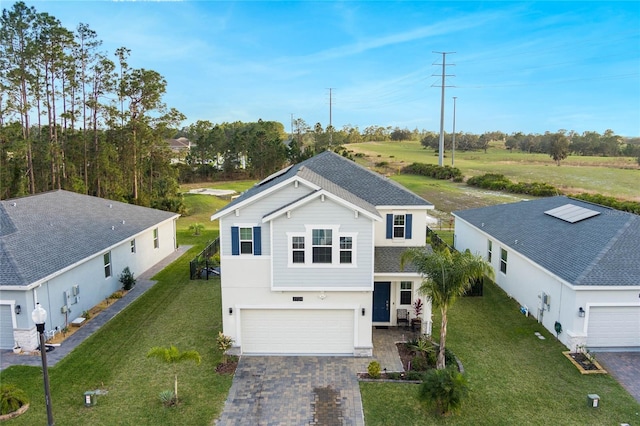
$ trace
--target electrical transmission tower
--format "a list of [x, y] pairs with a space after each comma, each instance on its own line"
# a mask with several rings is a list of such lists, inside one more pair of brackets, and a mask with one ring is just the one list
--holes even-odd
[[[447, 64], [446, 63], [446, 55], [457, 53], [455, 52], [439, 52], [433, 51], [433, 53], [442, 54], [442, 62], [441, 85], [437, 86], [433, 85], [432, 87], [441, 87], [441, 106], [440, 127], [439, 150], [439, 166], [443, 166], [444, 152], [444, 114], [445, 92], [445, 87], [455, 87], [453, 86], [446, 86], [445, 82], [445, 78], [448, 77], [455, 76], [450, 74], [446, 74], [445, 72]], [[448, 65], [454, 65], [453, 63]], [[433, 76], [437, 76], [435, 73]]]

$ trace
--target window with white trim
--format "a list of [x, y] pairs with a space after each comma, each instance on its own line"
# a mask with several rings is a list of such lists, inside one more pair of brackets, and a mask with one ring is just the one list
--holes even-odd
[[397, 214], [393, 216], [393, 238], [405, 238], [405, 215], [403, 214]]
[[506, 274], [507, 270], [507, 252], [505, 249], [501, 249], [501, 256], [500, 269], [502, 273]]
[[253, 254], [253, 228], [249, 227], [239, 227], [240, 254]]
[[352, 237], [346, 236], [340, 236], [340, 264], [352, 264], [352, 258], [353, 242]]
[[487, 251], [487, 259], [488, 263], [491, 263], [492, 261], [492, 241], [490, 240], [488, 240]]
[[305, 236], [292, 236], [292, 263], [298, 263], [305, 264]]
[[159, 248], [159, 243], [158, 228], [154, 228], [153, 233], [153, 245], [155, 249]]
[[134, 239], [130, 241], [130, 249], [131, 253], [136, 253], [136, 243], [135, 239]]
[[111, 262], [111, 252], [108, 252], [103, 255], [104, 266], [104, 270], [105, 278], [107, 278], [111, 277], [112, 273]]
[[400, 304], [403, 305], [411, 305], [412, 303], [412, 284], [414, 284], [410, 281], [401, 281], [400, 286], [401, 291], [400, 292]]
[[333, 251], [332, 242], [332, 235], [333, 231], [330, 229], [314, 229], [312, 232], [312, 263], [332, 263], [332, 249]]

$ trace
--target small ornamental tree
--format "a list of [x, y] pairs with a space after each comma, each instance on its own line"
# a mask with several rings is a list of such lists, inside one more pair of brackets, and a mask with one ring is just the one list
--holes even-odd
[[2, 384], [0, 387], [0, 415], [4, 415], [12, 413], [18, 410], [23, 406], [29, 403], [28, 395], [21, 389], [12, 384]]
[[177, 390], [178, 384], [176, 364], [183, 361], [190, 360], [194, 361], [198, 366], [202, 360], [200, 355], [196, 350], [192, 350], [181, 352], [178, 348], [172, 345], [168, 348], [160, 347], [154, 347], [147, 352], [147, 357], [154, 357], [169, 364], [172, 364], [174, 369], [174, 394], [176, 404], [178, 399], [178, 394]]
[[199, 236], [201, 231], [205, 228], [203, 224], [201, 223], [194, 223], [189, 226], [189, 231], [192, 231], [194, 236]]

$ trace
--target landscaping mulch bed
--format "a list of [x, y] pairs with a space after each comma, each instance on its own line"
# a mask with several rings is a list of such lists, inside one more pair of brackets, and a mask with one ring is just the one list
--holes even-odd
[[226, 363], [221, 363], [217, 365], [216, 369], [216, 373], [221, 374], [228, 375], [232, 375], [234, 374], [238, 364], [238, 358], [236, 357], [229, 357]]

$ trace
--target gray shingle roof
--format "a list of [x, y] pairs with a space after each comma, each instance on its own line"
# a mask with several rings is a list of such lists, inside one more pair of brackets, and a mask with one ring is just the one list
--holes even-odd
[[352, 161], [330, 151], [326, 151], [295, 165], [273, 178], [252, 187], [226, 206], [223, 210], [231, 209], [235, 205], [244, 201], [279, 183], [297, 175], [354, 204], [371, 211], [373, 206], [432, 206], [432, 204], [393, 181], [377, 173], [371, 171]]
[[[562, 196], [453, 212], [455, 215], [477, 227], [502, 243], [570, 283], [577, 285], [630, 286], [640, 284], [640, 216]], [[569, 223], [545, 214], [545, 211], [562, 206], [568, 203], [600, 212], [599, 215], [574, 223]]]
[[29, 285], [58, 271], [103, 251], [112, 246], [128, 239], [162, 222], [179, 215], [154, 209], [59, 190], [11, 200], [0, 201], [0, 285]]
[[[407, 263], [402, 269], [400, 266], [400, 259], [403, 252], [404, 252], [411, 247], [393, 247], [384, 246], [380, 247], [375, 247], [374, 260], [374, 273], [417, 273], [417, 270], [413, 264]], [[431, 253], [432, 249], [431, 246], [420, 247]]]

